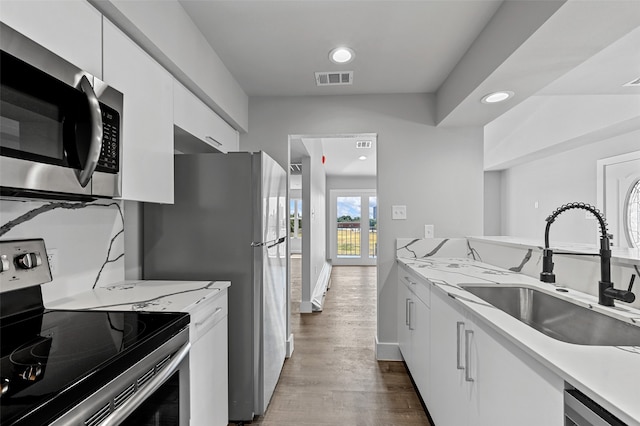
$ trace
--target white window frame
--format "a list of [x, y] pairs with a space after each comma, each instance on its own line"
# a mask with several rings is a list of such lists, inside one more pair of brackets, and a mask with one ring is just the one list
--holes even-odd
[[[373, 196], [377, 198], [377, 191], [370, 189], [355, 189], [351, 190], [337, 189], [332, 189], [330, 192], [330, 210], [327, 216], [329, 223], [328, 228], [331, 260], [333, 265], [343, 265], [364, 266], [377, 264], [377, 257], [371, 258], [369, 254], [368, 238], [369, 232], [369, 197]], [[361, 197], [361, 236], [360, 257], [356, 258], [345, 258], [337, 256], [337, 197]], [[367, 236], [366, 241], [364, 236]]]

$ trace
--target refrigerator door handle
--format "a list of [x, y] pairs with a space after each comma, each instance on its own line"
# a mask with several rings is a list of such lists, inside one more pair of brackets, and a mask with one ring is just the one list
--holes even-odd
[[271, 248], [279, 244], [284, 242], [286, 239], [286, 237], [280, 237], [282, 238], [270, 240], [265, 242], [253, 242], [251, 243], [251, 247], [260, 247], [267, 246], [267, 248]]
[[282, 237], [274, 241], [276, 242], [266, 247], [268, 248], [271, 248], [277, 245], [285, 242], [286, 238], [287, 237]]

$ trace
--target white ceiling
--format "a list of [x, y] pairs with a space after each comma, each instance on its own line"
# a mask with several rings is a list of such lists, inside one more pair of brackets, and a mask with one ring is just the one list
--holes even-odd
[[[436, 91], [500, 5], [501, 0], [441, 1], [335, 1], [292, 0], [286, 1], [204, 0], [179, 0], [184, 8], [245, 91], [250, 96], [288, 96], [334, 94], [404, 93], [423, 93]], [[354, 82], [352, 86], [328, 87], [316, 87], [314, 71], [354, 71]], [[355, 52], [355, 60], [346, 65], [336, 65], [327, 58], [331, 49], [341, 45], [350, 46]]]
[[[435, 93], [438, 111], [437, 124], [443, 126], [484, 126], [533, 96], [549, 96], [573, 94], [639, 94], [640, 88], [624, 88], [620, 85], [640, 77], [640, 30], [632, 31], [640, 26], [640, 0], [505, 0], [286, 0], [179, 0], [226, 66], [249, 96], [292, 96], [391, 93]], [[314, 71], [354, 71], [353, 86], [315, 87]], [[355, 59], [349, 64], [341, 66], [329, 62], [328, 51], [339, 45], [347, 45], [355, 51]], [[517, 95], [505, 103], [488, 107], [478, 101], [483, 95], [497, 89], [513, 90]], [[324, 142], [327, 159], [337, 159], [342, 155]]]

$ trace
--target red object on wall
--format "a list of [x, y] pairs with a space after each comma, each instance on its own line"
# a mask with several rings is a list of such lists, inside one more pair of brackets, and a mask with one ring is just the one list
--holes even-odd
[[325, 164], [325, 157], [323, 154], [322, 159], [322, 164]]

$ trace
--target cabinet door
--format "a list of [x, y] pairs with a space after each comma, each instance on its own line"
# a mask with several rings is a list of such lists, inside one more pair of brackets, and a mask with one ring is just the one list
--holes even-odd
[[102, 80], [102, 15], [86, 1], [2, 0], [0, 7], [2, 21], [17, 31], [83, 70], [88, 72]]
[[[430, 392], [429, 388], [430, 382], [430, 310], [423, 301], [416, 297], [413, 297], [414, 302], [411, 312], [413, 316], [411, 325], [412, 359], [412, 376], [420, 393], [425, 403], [429, 400]], [[422, 282], [417, 285], [424, 285]]]
[[464, 337], [467, 325], [464, 315], [442, 298], [447, 296], [441, 295], [434, 291], [431, 300], [431, 338], [430, 389], [427, 407], [436, 425], [451, 426], [463, 426], [469, 424], [468, 409], [471, 399], [471, 389], [465, 378], [465, 368]]
[[398, 283], [398, 306], [397, 310], [398, 314], [398, 318], [397, 322], [398, 326], [398, 342], [401, 353], [408, 367], [410, 367], [411, 361], [411, 335], [409, 327], [410, 322], [409, 313], [409, 304], [411, 300], [410, 293], [408, 289], [399, 278]]
[[475, 400], [470, 406], [470, 424], [481, 425], [515, 424], [524, 426], [555, 425], [563, 424], [563, 381], [502, 337], [475, 325], [473, 326], [472, 349], [474, 360], [471, 373], [474, 379], [475, 393]]
[[217, 426], [226, 426], [228, 422], [228, 355], [227, 349], [228, 325], [228, 318], [226, 317], [192, 345], [190, 353], [190, 413], [191, 419], [189, 423], [193, 426], [206, 425]]
[[173, 77], [136, 44], [110, 22], [104, 18], [104, 81], [123, 93], [124, 97], [122, 120], [122, 198], [126, 200], [165, 203], [173, 203], [174, 198], [173, 127]]
[[200, 141], [204, 146], [200, 152], [207, 152], [207, 147], [222, 152], [227, 152], [238, 151], [238, 132], [229, 125], [191, 92], [181, 84], [174, 80], [174, 124]]

